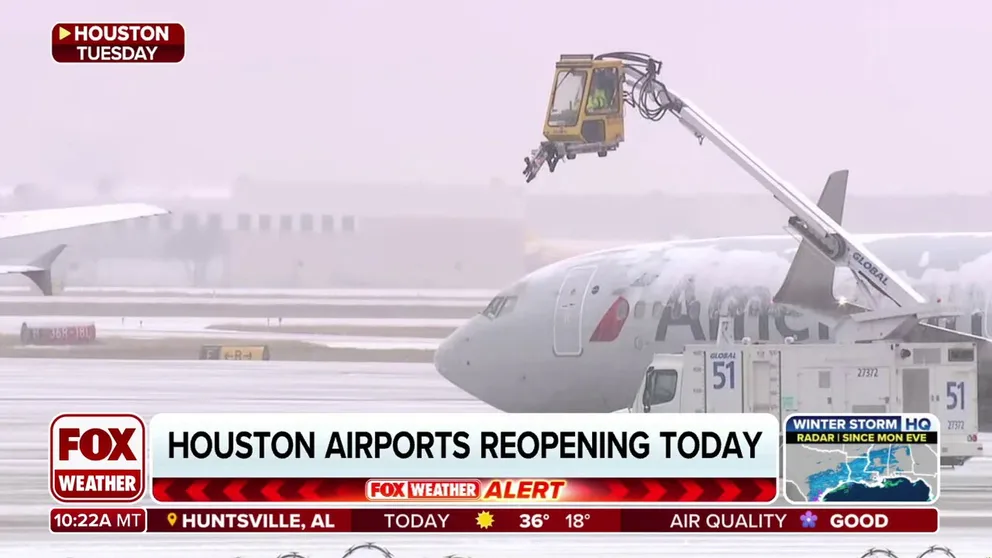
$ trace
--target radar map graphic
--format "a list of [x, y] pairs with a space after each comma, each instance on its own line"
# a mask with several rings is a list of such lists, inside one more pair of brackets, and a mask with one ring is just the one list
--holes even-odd
[[[848, 428], [837, 431], [786, 432], [785, 461], [785, 497], [792, 502], [815, 503], [934, 502], [938, 494], [939, 448], [935, 432], [900, 432], [898, 428], [886, 432], [860, 428], [856, 431]], [[803, 430], [803, 422], [794, 423]]]

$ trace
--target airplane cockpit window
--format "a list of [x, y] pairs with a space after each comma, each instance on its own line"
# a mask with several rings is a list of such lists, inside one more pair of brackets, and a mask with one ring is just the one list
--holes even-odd
[[499, 310], [505, 301], [505, 297], [499, 296], [493, 298], [487, 306], [482, 312], [483, 315], [491, 318], [495, 318]]
[[510, 313], [514, 308], [519, 297], [513, 296], [507, 296], [504, 303], [503, 307], [500, 313], [502, 315]]
[[661, 369], [659, 370], [651, 370], [648, 374], [644, 394], [644, 405], [648, 407], [670, 402], [675, 398], [677, 385], [677, 379], [678, 375], [677, 371], [670, 369]]
[[496, 296], [482, 312], [483, 315], [491, 319], [493, 319], [511, 312], [515, 306], [517, 300], [517, 296]]

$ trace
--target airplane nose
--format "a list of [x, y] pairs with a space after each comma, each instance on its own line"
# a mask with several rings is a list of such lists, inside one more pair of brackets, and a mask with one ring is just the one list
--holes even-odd
[[440, 343], [434, 354], [435, 369], [444, 379], [470, 396], [499, 410], [515, 413], [524, 398], [528, 395], [520, 392], [525, 375], [514, 372], [521, 369], [518, 354], [506, 349], [510, 346], [521, 346], [520, 342], [511, 342], [510, 331], [496, 329], [489, 318], [477, 316], [462, 325]]
[[434, 365], [437, 372], [443, 377], [449, 381], [454, 382], [450, 375], [454, 367], [453, 359], [452, 355], [454, 342], [452, 338], [454, 334], [451, 334], [441, 342], [435, 351], [434, 358]]
[[469, 324], [460, 327], [441, 342], [434, 354], [434, 365], [437, 372], [449, 382], [464, 391], [475, 397], [479, 397], [481, 389], [485, 387], [484, 375], [481, 377], [473, 373], [471, 358], [472, 354], [470, 341], [471, 337], [466, 330]]

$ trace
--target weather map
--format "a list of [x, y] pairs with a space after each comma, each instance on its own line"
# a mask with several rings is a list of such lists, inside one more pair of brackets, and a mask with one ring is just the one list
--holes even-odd
[[791, 415], [785, 423], [784, 478], [786, 499], [798, 503], [934, 503], [939, 493], [939, 463], [938, 420], [933, 415], [915, 414], [893, 415]]

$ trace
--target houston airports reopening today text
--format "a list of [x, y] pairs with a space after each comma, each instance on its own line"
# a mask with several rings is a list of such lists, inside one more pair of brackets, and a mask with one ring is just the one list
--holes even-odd
[[[135, 502], [147, 492], [164, 507], [53, 508], [49, 524], [53, 532], [298, 532], [302, 531], [549, 532], [768, 532], [935, 531], [938, 513], [932, 506], [894, 510], [850, 508], [870, 500], [849, 500], [844, 509], [765, 507], [777, 498], [781, 425], [773, 415], [755, 414], [348, 414], [160, 414], [147, 424], [134, 414], [62, 415], [53, 420], [50, 437], [52, 496], [65, 504]], [[833, 452], [823, 441], [844, 445], [845, 435], [888, 435], [894, 456], [911, 444], [913, 452], [925, 452], [938, 423], [931, 415], [794, 416], [785, 422], [786, 446]], [[900, 470], [891, 465], [864, 483], [870, 495], [878, 482], [898, 482]], [[822, 494], [860, 493], [858, 487], [837, 485]], [[913, 477], [908, 483], [924, 482], [936, 494], [936, 477]], [[280, 504], [279, 508], [239, 508], [244, 502]], [[848, 460], [862, 459], [857, 447], [850, 446]], [[623, 508], [582, 508], [583, 504], [619, 505]], [[284, 507], [322, 504], [349, 508]], [[824, 497], [809, 504], [845, 501]], [[418, 504], [449, 507], [415, 508]]]

